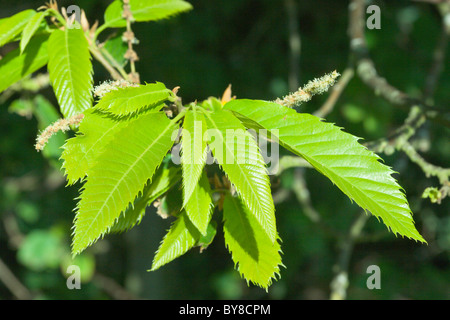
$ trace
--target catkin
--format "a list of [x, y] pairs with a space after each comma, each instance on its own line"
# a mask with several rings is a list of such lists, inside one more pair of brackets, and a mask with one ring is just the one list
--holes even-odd
[[42, 131], [38, 136], [36, 140], [35, 148], [38, 152], [43, 150], [46, 144], [53, 135], [60, 131], [65, 132], [70, 130], [70, 126], [73, 125], [78, 126], [84, 117], [82, 113], [68, 118], [60, 119], [55, 122]]
[[329, 88], [335, 84], [336, 80], [340, 75], [337, 71], [334, 71], [321, 77], [308, 82], [303, 88], [299, 88], [296, 92], [290, 94], [281, 99], [279, 98], [274, 101], [274, 102], [282, 105], [289, 108], [293, 108], [311, 100], [314, 95], [321, 94], [328, 91]]

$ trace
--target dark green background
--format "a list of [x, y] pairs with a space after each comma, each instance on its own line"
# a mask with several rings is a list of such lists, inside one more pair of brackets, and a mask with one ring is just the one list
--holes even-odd
[[[118, 283], [127, 292], [118, 298], [132, 297], [158, 299], [329, 299], [333, 270], [339, 255], [339, 241], [319, 228], [306, 217], [293, 193], [276, 205], [278, 230], [282, 240], [283, 262], [286, 267], [281, 269], [281, 279], [273, 284], [267, 293], [258, 287], [248, 286], [239, 276], [225, 247], [221, 227], [212, 245], [202, 253], [195, 249], [156, 272], [148, 272], [155, 252], [171, 221], [158, 218], [152, 208], [139, 226], [125, 234], [106, 237], [84, 253], [85, 273], [96, 272], [79, 290], [68, 290], [61, 261], [70, 248], [71, 227], [79, 184], [66, 188], [57, 163], [50, 162], [32, 148], [39, 128], [36, 117], [26, 118], [8, 110], [12, 102], [25, 96], [15, 95], [0, 106], [0, 258], [36, 299], [110, 299], [121, 292], [110, 286]], [[135, 47], [140, 59], [136, 66], [143, 82], [161, 81], [169, 87], [181, 86], [179, 93], [185, 103], [220, 95], [230, 83], [238, 98], [273, 99], [288, 93], [289, 55], [287, 17], [284, 1], [264, 0], [231, 0], [225, 1], [193, 0], [194, 11], [161, 22], [136, 24], [132, 27], [141, 43]], [[450, 247], [449, 199], [438, 205], [420, 197], [425, 188], [438, 185], [437, 179], [428, 177], [401, 152], [389, 156], [382, 155], [386, 163], [399, 173], [395, 176], [406, 191], [418, 229], [429, 243], [425, 245], [393, 236], [376, 218], [371, 218], [363, 230], [370, 240], [357, 242], [350, 261], [348, 299], [450, 299], [449, 251]], [[408, 1], [374, 1], [381, 9], [381, 30], [367, 30], [368, 45], [379, 72], [395, 86], [416, 97], [420, 97], [440, 30], [439, 15], [432, 5]], [[342, 72], [348, 64], [349, 53], [347, 1], [318, 0], [314, 1], [298, 1], [298, 20], [302, 46], [299, 78], [300, 84], [334, 70]], [[384, 137], [401, 124], [408, 114], [377, 97], [355, 76], [327, 120], [368, 141]], [[327, 223], [345, 234], [361, 210], [327, 180], [314, 171], [308, 169], [305, 174], [313, 205]], [[450, 158], [449, 129], [429, 122], [415, 135], [429, 144], [423, 155], [432, 164], [448, 167]], [[103, 13], [110, 1], [59, 1], [62, 6], [76, 4], [86, 11], [89, 21], [102, 20]], [[436, 104], [446, 109], [450, 100], [450, 59], [447, 59], [435, 97]], [[39, 1], [0, 1], [0, 18], [44, 4]], [[381, 267], [381, 290], [366, 289], [367, 267], [373, 264]], [[293, 180], [292, 170], [272, 179], [274, 192], [292, 188]], [[301, 107], [301, 112], [314, 112], [325, 101], [326, 94]], [[109, 78], [101, 66], [95, 62], [95, 85]], [[11, 292], [0, 281], [0, 299], [13, 299]], [[57, 108], [51, 89], [40, 92]]]

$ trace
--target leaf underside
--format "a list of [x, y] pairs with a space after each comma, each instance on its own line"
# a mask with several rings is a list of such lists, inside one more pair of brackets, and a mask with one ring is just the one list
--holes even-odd
[[281, 145], [308, 161], [313, 167], [327, 177], [351, 199], [364, 209], [381, 219], [392, 232], [419, 241], [426, 242], [415, 228], [410, 209], [402, 189], [391, 175], [393, 171], [388, 167], [380, 162], [380, 157], [370, 151], [358, 143], [358, 138], [342, 131], [339, 127], [329, 123], [323, 122], [318, 118], [309, 114], [301, 114], [275, 103], [243, 99], [245, 100], [234, 100], [226, 104], [223, 108], [233, 111], [240, 117], [250, 119], [252, 123], [270, 131], [272, 135], [277, 136]]

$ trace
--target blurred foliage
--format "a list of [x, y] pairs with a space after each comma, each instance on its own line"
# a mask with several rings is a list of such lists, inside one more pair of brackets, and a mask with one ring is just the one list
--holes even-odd
[[[37, 93], [31, 89], [13, 93], [7, 98], [2, 94], [0, 111], [0, 258], [35, 299], [103, 299], [136, 297], [155, 299], [328, 299], [334, 266], [337, 262], [340, 245], [336, 238], [319, 228], [306, 216], [293, 192], [293, 168], [273, 178], [273, 192], [285, 191], [287, 195], [276, 207], [285, 268], [281, 270], [281, 278], [266, 292], [258, 288], [248, 287], [234, 269], [224, 245], [222, 230], [218, 230], [215, 241], [200, 254], [196, 249], [155, 272], [149, 272], [153, 255], [171, 222], [158, 217], [152, 207], [138, 227], [125, 234], [109, 236], [72, 261], [69, 252], [72, 219], [78, 185], [67, 187], [59, 169], [59, 147], [65, 138], [62, 134], [53, 138], [42, 155], [33, 148], [37, 132], [58, 117], [55, 98], [50, 88], [44, 88]], [[137, 66], [143, 82], [163, 81], [168, 87], [180, 86], [179, 95], [187, 102], [220, 95], [231, 82], [238, 98], [273, 99], [288, 93], [289, 51], [286, 11], [282, 1], [262, 0], [238, 0], [222, 1], [192, 0], [194, 10], [167, 21], [135, 24], [133, 28], [140, 42], [136, 49], [140, 57]], [[399, 173], [396, 177], [406, 191], [418, 229], [430, 244], [421, 245], [406, 239], [396, 238], [372, 217], [365, 226], [362, 239], [356, 243], [350, 261], [348, 299], [450, 299], [450, 209], [448, 197], [439, 205], [421, 197], [425, 189], [438, 185], [437, 179], [429, 178], [401, 152], [382, 158]], [[374, 1], [382, 10], [382, 30], [367, 30], [367, 37], [372, 56], [380, 73], [395, 86], [413, 96], [420, 97], [440, 31], [439, 14], [431, 4], [403, 1]], [[347, 1], [318, 0], [298, 2], [299, 29], [302, 43], [299, 80], [301, 84], [336, 69], [341, 72], [348, 63], [349, 47], [347, 35]], [[378, 97], [355, 77], [350, 83], [327, 120], [368, 141], [384, 137], [402, 123], [407, 114]], [[361, 211], [317, 172], [306, 169], [305, 175], [313, 206], [328, 224], [345, 233]], [[448, 167], [450, 156], [449, 129], [434, 123], [429, 123], [416, 133], [421, 140], [421, 152], [430, 163]], [[435, 105], [446, 109], [450, 100], [450, 59], [447, 59], [435, 96]], [[101, 20], [109, 1], [59, 1], [60, 7], [75, 3], [86, 11], [89, 21]], [[27, 8], [38, 8], [42, 1], [24, 1], [13, 3], [1, 0], [0, 19]], [[70, 263], [79, 265], [83, 276], [82, 290], [70, 290], [66, 288], [67, 267]], [[366, 268], [374, 263], [381, 268], [381, 290], [368, 290]], [[315, 112], [327, 98], [325, 94], [302, 106], [301, 112]], [[95, 84], [108, 79], [108, 74], [95, 62]], [[0, 282], [0, 300], [16, 297]], [[109, 45], [116, 46], [113, 38]]]

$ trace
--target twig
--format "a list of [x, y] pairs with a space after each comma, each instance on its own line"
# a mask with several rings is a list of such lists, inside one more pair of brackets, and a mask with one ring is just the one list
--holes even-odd
[[320, 118], [326, 117], [333, 109], [337, 101], [348, 84], [354, 75], [354, 71], [351, 67], [347, 67], [343, 72], [341, 77], [337, 83], [332, 87], [332, 90], [329, 96], [325, 102], [314, 114], [316, 116]]
[[427, 177], [434, 176], [438, 178], [440, 183], [444, 185], [449, 182], [450, 172], [450, 168], [445, 168], [428, 163], [414, 148], [409, 142], [406, 141], [401, 144], [399, 148], [408, 156], [410, 160], [418, 165], [426, 175]]
[[113, 298], [117, 300], [136, 300], [137, 298], [132, 294], [125, 289], [112, 279], [97, 272], [93, 278], [93, 282], [104, 291]]
[[[419, 165], [427, 176], [433, 175], [438, 177], [441, 184], [445, 186], [448, 182], [448, 169], [442, 168], [431, 164], [427, 162], [422, 158], [408, 141], [423, 124], [428, 119], [439, 121], [445, 125], [445, 119], [441, 119], [447, 112], [431, 107], [423, 101], [411, 97], [405, 93], [391, 85], [385, 79], [378, 75], [373, 61], [369, 58], [367, 44], [364, 36], [365, 18], [365, 0], [351, 0], [349, 8], [349, 26], [350, 46], [356, 69], [358, 75], [364, 83], [370, 87], [375, 93], [381, 96], [393, 105], [403, 107], [409, 110], [409, 115], [404, 124], [391, 137], [379, 140], [374, 143], [370, 143], [366, 146], [377, 152], [383, 152], [392, 153], [396, 150], [401, 150], [414, 162]], [[427, 91], [426, 95], [430, 95], [436, 85], [437, 78], [440, 72], [441, 59], [443, 59], [443, 50], [444, 44], [440, 43], [437, 49], [438, 55], [435, 54], [434, 65], [429, 76], [429, 83], [427, 83]], [[447, 29], [443, 33], [450, 33]], [[444, 41], [447, 36], [443, 37]]]
[[355, 66], [355, 70], [362, 81], [373, 90], [375, 94], [380, 95], [394, 106], [408, 110], [413, 107], [418, 105], [427, 118], [432, 120], [440, 118], [442, 113], [448, 113], [437, 108], [432, 108], [427, 104], [419, 99], [413, 98], [407, 94], [392, 85], [384, 78], [379, 75], [376, 69], [374, 62], [370, 59], [364, 31], [365, 25], [365, 0], [351, 0], [349, 7], [349, 26], [350, 48], [352, 56], [352, 62]]
[[139, 73], [136, 72], [135, 62], [139, 60], [137, 53], [133, 49], [133, 43], [137, 43], [138, 41], [135, 36], [131, 28], [131, 24], [134, 20], [130, 7], [129, 0], [123, 0], [123, 16], [126, 21], [126, 31], [123, 35], [123, 39], [128, 45], [128, 49], [124, 57], [130, 61], [130, 65], [131, 71], [129, 75], [129, 80], [135, 83], [140, 83], [140, 78]]
[[424, 92], [424, 100], [427, 101], [433, 97], [439, 78], [443, 71], [446, 53], [447, 45], [450, 35], [450, 31], [445, 20], [447, 15], [442, 14], [442, 22], [441, 33], [433, 55], [433, 60], [432, 65], [426, 79], [425, 87]]
[[332, 281], [330, 285], [331, 289], [330, 300], [342, 300], [346, 299], [347, 290], [348, 284], [348, 271], [349, 265], [355, 242], [360, 236], [364, 227], [370, 216], [368, 214], [362, 213], [356, 219], [352, 225], [346, 238], [341, 241], [340, 246], [340, 251], [337, 263], [335, 267], [335, 276]]
[[33, 296], [29, 290], [19, 281], [13, 273], [4, 262], [0, 258], [0, 280], [17, 299], [22, 300], [30, 300]]
[[336, 238], [341, 237], [341, 234], [323, 221], [319, 213], [313, 206], [311, 201], [310, 194], [305, 181], [302, 168], [296, 168], [294, 175], [294, 182], [292, 188], [292, 190], [303, 209], [303, 213], [315, 224], [326, 233], [327, 236], [332, 236]]
[[299, 64], [301, 53], [301, 40], [299, 32], [298, 21], [297, 4], [296, 0], [285, 0], [285, 6], [287, 13], [288, 22], [289, 42], [290, 53], [289, 76], [288, 80], [289, 84], [289, 90], [293, 91], [297, 90], [299, 86], [300, 70], [300, 62]]

